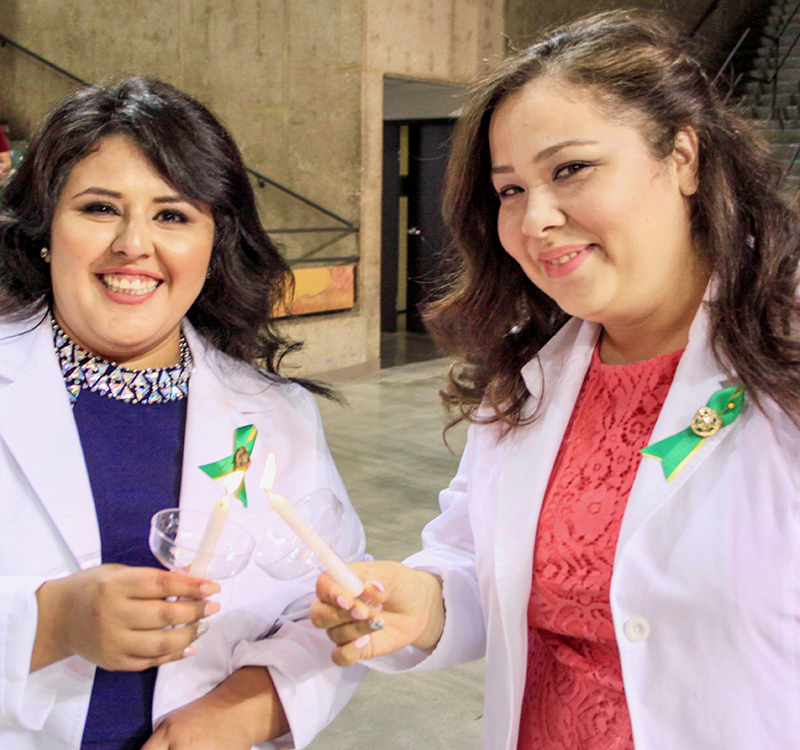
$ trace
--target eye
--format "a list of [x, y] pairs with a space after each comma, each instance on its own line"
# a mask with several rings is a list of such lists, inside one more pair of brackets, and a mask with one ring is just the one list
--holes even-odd
[[570, 163], [562, 165], [556, 168], [553, 176], [554, 180], [561, 180], [566, 179], [593, 165], [586, 162], [570, 162]]
[[522, 188], [516, 185], [506, 185], [496, 190], [496, 194], [500, 201], [510, 198], [514, 196], [523, 192]]
[[119, 215], [119, 212], [113, 204], [102, 202], [90, 202], [80, 207], [81, 213], [101, 216], [106, 215], [110, 216]]
[[187, 223], [189, 220], [187, 216], [184, 212], [173, 208], [165, 209], [158, 212], [156, 219], [162, 222], [169, 223]]

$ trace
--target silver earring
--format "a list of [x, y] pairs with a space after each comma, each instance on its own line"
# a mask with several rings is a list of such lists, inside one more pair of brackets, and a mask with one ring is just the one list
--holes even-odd
[[45, 262], [49, 262], [49, 248], [45, 247], [42, 247], [40, 251], [40, 256]]

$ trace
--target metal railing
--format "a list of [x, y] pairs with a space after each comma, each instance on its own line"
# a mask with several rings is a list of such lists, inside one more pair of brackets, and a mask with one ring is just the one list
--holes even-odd
[[[290, 264], [332, 264], [359, 261], [359, 256], [315, 258], [311, 257], [334, 242], [359, 231], [359, 227], [331, 210], [252, 168], [246, 167], [247, 172], [255, 179], [260, 188], [269, 185], [338, 222], [340, 226], [329, 226], [274, 228], [265, 230], [271, 234], [295, 234], [338, 233], [339, 236], [306, 253], [306, 255], [289, 261]], [[90, 83], [17, 42], [0, 32], [0, 47], [10, 46], [80, 85], [90, 85]]]

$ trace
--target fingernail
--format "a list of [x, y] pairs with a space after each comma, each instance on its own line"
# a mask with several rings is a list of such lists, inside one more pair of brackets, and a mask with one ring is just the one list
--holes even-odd
[[382, 593], [385, 593], [386, 590], [383, 584], [378, 581], [371, 581], [370, 583], [372, 587], [373, 587], [377, 590]]
[[354, 620], [358, 621], [362, 621], [368, 619], [369, 615], [370, 614], [366, 613], [355, 607], [350, 610], [350, 614]]
[[194, 655], [198, 653], [198, 648], [193, 646], [187, 646], [182, 653], [182, 657], [185, 658]]
[[204, 620], [198, 623], [196, 634], [198, 638], [202, 635], [209, 629], [209, 625]]
[[370, 640], [370, 634], [365, 634], [360, 637], [353, 642], [354, 647], [360, 650], [364, 648], [369, 644]]
[[220, 585], [217, 583], [209, 581], [205, 581], [199, 585], [200, 594], [204, 597], [218, 593], [221, 589]]
[[383, 629], [386, 625], [385, 621], [381, 618], [371, 618], [368, 624], [371, 630], [376, 631]]
[[205, 603], [203, 616], [207, 617], [219, 611], [221, 607], [220, 602], [210, 601]]
[[343, 595], [339, 595], [336, 599], [336, 602], [339, 607], [344, 610], [349, 610], [351, 605], [347, 599]]

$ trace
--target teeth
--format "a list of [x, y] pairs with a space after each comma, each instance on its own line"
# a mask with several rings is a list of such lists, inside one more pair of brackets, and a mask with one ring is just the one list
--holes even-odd
[[115, 292], [136, 295], [143, 295], [151, 292], [155, 290], [159, 283], [157, 280], [149, 277], [114, 274], [100, 275], [101, 282], [109, 289]]
[[560, 257], [554, 260], [548, 261], [547, 262], [552, 265], [562, 265], [566, 263], [570, 260], [577, 256], [580, 252], [576, 251]]

